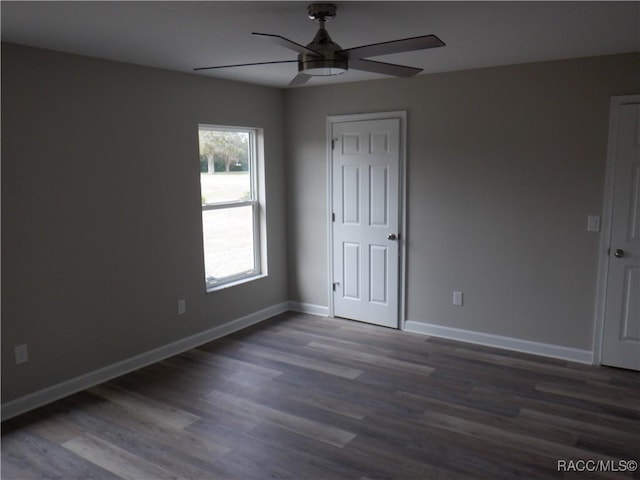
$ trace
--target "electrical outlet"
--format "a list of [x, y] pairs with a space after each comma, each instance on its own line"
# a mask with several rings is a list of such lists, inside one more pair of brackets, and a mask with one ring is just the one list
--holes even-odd
[[186, 300], [182, 299], [180, 299], [179, 301], [178, 299], [177, 305], [178, 315], [184, 315], [186, 312]]
[[453, 305], [458, 306], [462, 306], [463, 304], [463, 292], [459, 291], [454, 291], [453, 294]]
[[588, 216], [587, 229], [587, 231], [592, 232], [599, 232], [600, 228], [600, 216]]
[[22, 344], [21, 345], [17, 345], [14, 349], [16, 365], [23, 364], [21, 363], [26, 363], [28, 360], [28, 351], [27, 346], [26, 344]]

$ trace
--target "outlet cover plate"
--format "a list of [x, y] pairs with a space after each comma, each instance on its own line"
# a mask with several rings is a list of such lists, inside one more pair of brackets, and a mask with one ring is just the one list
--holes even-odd
[[184, 315], [186, 312], [186, 300], [182, 299], [177, 302], [178, 315]]
[[22, 345], [17, 345], [14, 349], [16, 365], [22, 364], [27, 362], [28, 360], [28, 351], [27, 346], [26, 344], [20, 344]]

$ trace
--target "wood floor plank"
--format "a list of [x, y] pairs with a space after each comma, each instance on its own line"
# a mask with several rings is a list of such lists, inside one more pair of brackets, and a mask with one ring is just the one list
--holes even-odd
[[91, 461], [74, 455], [59, 444], [52, 442], [37, 434], [26, 430], [22, 430], [8, 435], [3, 434], [2, 457], [2, 479], [10, 480], [51, 479], [70, 480], [74, 479], [81, 480], [116, 480], [122, 478], [117, 475]]
[[609, 376], [605, 371], [598, 369], [571, 369], [567, 368], [566, 362], [555, 364], [546, 364], [541, 362], [534, 358], [525, 359], [502, 354], [470, 350], [466, 348], [457, 348], [451, 353], [457, 357], [469, 359], [484, 363], [494, 364], [509, 367], [517, 371], [529, 371], [538, 377], [542, 374], [547, 373], [556, 377], [566, 378], [571, 380], [580, 379], [607, 380]]
[[[408, 465], [413, 478], [449, 477], [469, 479], [504, 478], [518, 471], [522, 477], [531, 479], [531, 475], [522, 475], [523, 472], [531, 472], [527, 465], [514, 465], [515, 462], [499, 455], [488, 455], [483, 444], [458, 433], [436, 428], [426, 427], [416, 422], [407, 422], [385, 417], [379, 417], [370, 421], [350, 446], [351, 450], [372, 458], [397, 467]], [[390, 478], [396, 478], [392, 473]]]
[[57, 414], [50, 414], [41, 410], [36, 410], [31, 413], [34, 420], [32, 424], [33, 430], [45, 438], [59, 444], [76, 437], [84, 433], [83, 429], [69, 421], [68, 415], [63, 413], [59, 415]]
[[[81, 426], [86, 431], [83, 435], [69, 441], [72, 442], [88, 437], [100, 442], [105, 442], [110, 445], [115, 445], [142, 462], [146, 462], [158, 467], [178, 478], [185, 479], [195, 479], [206, 478], [215, 460], [231, 450], [226, 448], [222, 448], [213, 442], [207, 442], [195, 436], [181, 430], [175, 430], [173, 435], [163, 435], [164, 432], [142, 427], [138, 420], [128, 423], [114, 422], [114, 416], [109, 412], [105, 414], [104, 408], [110, 405], [96, 404], [93, 409], [81, 409], [73, 418], [74, 422]], [[63, 445], [69, 445], [66, 441]]]
[[[251, 432], [247, 433], [243, 439], [237, 443], [242, 446], [223, 458], [224, 465], [244, 463], [248, 460], [263, 466], [268, 464], [268, 468], [263, 473], [263, 478], [270, 478], [276, 475], [281, 478], [302, 479], [343, 478], [353, 478], [354, 472], [349, 472], [340, 465], [336, 464], [329, 459], [317, 455], [317, 451], [302, 451], [298, 446], [302, 435], [272, 423], [264, 423]], [[331, 448], [339, 449], [339, 447], [327, 446]], [[322, 446], [321, 442], [315, 443]]]
[[[329, 415], [334, 417], [334, 425], [339, 424], [341, 417], [345, 417], [362, 420], [370, 410], [357, 403], [338, 398], [325, 392], [314, 392], [308, 389], [304, 390], [279, 381], [263, 382], [252, 384], [239, 383], [236, 379], [230, 378], [220, 382], [216, 382], [216, 390], [260, 403], [265, 406], [293, 413], [302, 415], [313, 420], [324, 415], [320, 421], [326, 421]], [[210, 416], [205, 412], [201, 411], [203, 415]]]
[[265, 348], [252, 346], [248, 347], [241, 347], [240, 351], [248, 351], [259, 357], [285, 363], [302, 368], [313, 370], [344, 378], [353, 379], [357, 378], [362, 372], [362, 370], [341, 366], [325, 361], [313, 359], [299, 355], [288, 353], [280, 352]]
[[173, 426], [177, 428], [183, 428], [200, 419], [197, 415], [192, 414], [150, 398], [134, 393], [113, 385], [99, 385], [88, 390], [89, 392], [101, 397], [113, 403], [138, 413], [155, 421]]
[[594, 403], [604, 404], [640, 412], [640, 397], [624, 397], [622, 391], [617, 392], [613, 395], [599, 395], [592, 384], [585, 386], [588, 388], [567, 388], [567, 386], [558, 384], [550, 384], [546, 382], [541, 382], [536, 385], [536, 389], [543, 392], [550, 393], [571, 398], [583, 400]]
[[195, 348], [180, 355], [181, 357], [194, 359], [219, 368], [225, 368], [243, 376], [250, 375], [252, 378], [261, 377], [272, 379], [282, 374], [283, 372], [251, 363], [239, 361], [221, 354], [217, 352], [213, 354], [201, 349]]
[[67, 449], [75, 453], [79, 456], [125, 479], [135, 480], [140, 479], [151, 478], [161, 480], [178, 480], [177, 476], [117, 446], [90, 435], [86, 435], [67, 441], [61, 445]]
[[229, 452], [231, 448], [220, 442], [211, 441], [192, 434], [186, 429], [176, 427], [147, 418], [111, 402], [92, 402], [86, 398], [90, 395], [87, 391], [86, 395], [77, 395], [67, 403], [77, 406], [76, 411], [67, 419], [67, 423], [72, 424], [85, 433], [90, 433], [101, 438], [112, 431], [121, 437], [127, 435], [131, 437], [133, 432], [142, 438], [151, 441], [161, 450], [165, 451], [174, 446], [178, 446], [192, 457], [207, 461], [213, 460]]
[[[570, 444], [563, 444], [555, 441], [543, 439], [493, 426], [483, 422], [478, 422], [437, 412], [428, 411], [424, 414], [422, 420], [425, 424], [447, 429], [456, 432], [461, 432], [482, 441], [494, 443], [498, 446], [518, 446], [523, 449], [527, 449], [552, 458], [560, 457], [565, 458], [583, 458], [588, 455], [587, 451], [577, 448]], [[603, 455], [598, 457], [606, 460], [610, 459]]]
[[392, 449], [389, 444], [379, 449], [360, 435], [345, 448], [339, 448], [315, 441], [311, 438], [300, 436], [294, 432], [283, 430], [275, 425], [262, 425], [251, 433], [256, 438], [277, 444], [303, 455], [309, 461], [319, 462], [325, 469], [325, 474], [315, 478], [357, 478], [364, 474], [374, 478], [412, 478], [447, 479], [456, 478], [455, 473], [445, 468], [439, 468], [411, 458], [403, 454], [403, 450]]
[[306, 347], [313, 350], [318, 350], [331, 355], [339, 355], [345, 358], [352, 359], [365, 364], [388, 368], [403, 372], [407, 371], [425, 376], [431, 374], [434, 370], [434, 368], [420, 364], [412, 363], [374, 354], [367, 353], [361, 350], [360, 351], [336, 346], [318, 342], [312, 342]]
[[617, 428], [609, 427], [600, 422], [594, 421], [587, 421], [576, 418], [570, 418], [566, 416], [533, 410], [528, 408], [523, 408], [518, 415], [523, 418], [529, 418], [542, 424], [546, 424], [553, 425], [559, 428], [564, 428], [569, 431], [573, 432], [577, 435], [581, 433], [600, 437], [615, 438], [619, 441], [627, 444], [636, 446], [638, 451], [640, 451], [640, 435], [637, 430], [634, 432], [630, 432]]
[[288, 430], [291, 430], [302, 435], [309, 436], [317, 440], [334, 446], [343, 447], [356, 436], [355, 434], [330, 425], [323, 424], [301, 417], [294, 415], [244, 399], [236, 397], [214, 390], [205, 396], [205, 400], [210, 402], [214, 405], [219, 408], [243, 411], [248, 416], [256, 416], [270, 422], [272, 422]]
[[534, 416], [517, 416], [503, 415], [479, 410], [473, 406], [456, 404], [427, 397], [418, 396], [404, 392], [398, 392], [399, 396], [411, 399], [424, 408], [423, 417], [430, 412], [437, 412], [441, 414], [449, 415], [460, 419], [473, 421], [481, 418], [482, 424], [506, 431], [533, 437], [542, 438], [552, 437], [555, 441], [566, 444], [575, 444], [579, 437], [579, 433], [550, 422], [544, 422]]

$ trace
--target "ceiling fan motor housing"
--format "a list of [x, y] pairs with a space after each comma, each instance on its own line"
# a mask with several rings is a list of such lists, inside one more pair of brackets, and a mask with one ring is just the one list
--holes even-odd
[[311, 50], [319, 53], [321, 55], [316, 55], [310, 52], [306, 52], [298, 54], [298, 70], [308, 75], [321, 76], [326, 76], [344, 73], [348, 68], [348, 59], [335, 53], [343, 49], [338, 44], [333, 41], [324, 27], [325, 22], [335, 17], [337, 9], [334, 4], [322, 3], [310, 4], [308, 8], [309, 18], [319, 21], [320, 27], [314, 38], [306, 47]]

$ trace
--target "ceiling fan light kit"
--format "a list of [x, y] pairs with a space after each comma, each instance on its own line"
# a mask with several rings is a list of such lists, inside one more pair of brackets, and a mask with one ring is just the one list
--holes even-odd
[[300, 73], [311, 76], [330, 76], [345, 73], [348, 69], [348, 64], [347, 60], [339, 58], [323, 58], [319, 59], [305, 54], [300, 54], [298, 61], [298, 69]]
[[[421, 68], [412, 67], [370, 60], [366, 58], [371, 57], [439, 47], [446, 45], [436, 35], [427, 35], [372, 44], [345, 49], [333, 41], [325, 28], [325, 23], [334, 18], [337, 12], [336, 5], [328, 3], [314, 3], [307, 7], [309, 18], [318, 21], [319, 28], [313, 40], [305, 46], [288, 39], [280, 35], [254, 32], [252, 34], [268, 37], [283, 46], [297, 52], [298, 74], [288, 85], [293, 86], [304, 84], [313, 76], [329, 76], [341, 74], [351, 69], [383, 74], [400, 77], [412, 77], [421, 72]], [[208, 67], [201, 67], [193, 70], [203, 70], [278, 63], [290, 63], [296, 60], [286, 60]]]

